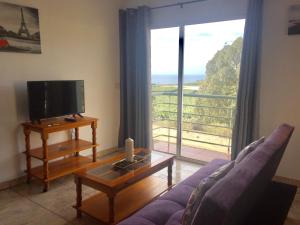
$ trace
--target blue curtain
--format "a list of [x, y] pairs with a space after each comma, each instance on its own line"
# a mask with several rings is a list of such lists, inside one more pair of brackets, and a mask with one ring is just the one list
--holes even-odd
[[254, 133], [254, 128], [256, 117], [256, 101], [257, 85], [260, 59], [261, 39], [263, 12], [263, 0], [249, 0], [248, 10], [245, 27], [243, 50], [242, 54], [241, 67], [239, 85], [237, 100], [237, 108], [232, 138], [232, 159], [235, 159], [241, 149], [251, 142], [253, 141]]
[[131, 137], [135, 142], [135, 146], [149, 148], [151, 136], [150, 127], [150, 90], [151, 86], [150, 73], [150, 25], [149, 27], [150, 9], [144, 6], [134, 9], [120, 10], [119, 14], [120, 30], [120, 102], [120, 112], [119, 147], [123, 147], [125, 139]]

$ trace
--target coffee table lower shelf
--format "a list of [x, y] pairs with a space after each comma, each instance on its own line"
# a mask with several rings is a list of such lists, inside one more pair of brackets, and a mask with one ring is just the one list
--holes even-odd
[[[133, 214], [133, 213], [137, 211], [170, 188], [167, 184], [167, 181], [152, 175], [130, 186], [117, 194], [115, 198], [115, 223], [117, 223]], [[78, 209], [82, 212], [106, 224], [110, 224], [109, 221], [109, 203], [108, 198], [106, 194], [102, 192], [82, 201], [82, 206]]]

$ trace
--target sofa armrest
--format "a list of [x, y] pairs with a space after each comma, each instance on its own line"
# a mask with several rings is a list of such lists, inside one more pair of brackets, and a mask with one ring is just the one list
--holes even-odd
[[297, 191], [297, 187], [291, 185], [278, 182], [272, 181], [268, 187], [264, 194], [260, 199], [255, 205], [255, 206], [244, 222], [244, 225], [284, 225], [284, 223], [294, 198]]

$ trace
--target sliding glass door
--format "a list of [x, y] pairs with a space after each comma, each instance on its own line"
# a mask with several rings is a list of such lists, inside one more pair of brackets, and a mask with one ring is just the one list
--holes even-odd
[[169, 153], [176, 154], [177, 144], [178, 122], [177, 124], [178, 94], [178, 62], [179, 46], [178, 44], [179, 40], [179, 27], [178, 27], [164, 29], [154, 30], [151, 31], [151, 59], [152, 81], [152, 113], [153, 143], [154, 149]]
[[[243, 38], [244, 20], [235, 20], [212, 23], [184, 26], [176, 28], [152, 30], [152, 72], [153, 94], [153, 133], [154, 149], [175, 154], [182, 157], [204, 161], [210, 161], [215, 158], [230, 158], [231, 135], [235, 110], [236, 98]], [[165, 77], [176, 72], [173, 82], [162, 83], [164, 78], [156, 74], [164, 70]], [[166, 35], [170, 38], [166, 42]]]

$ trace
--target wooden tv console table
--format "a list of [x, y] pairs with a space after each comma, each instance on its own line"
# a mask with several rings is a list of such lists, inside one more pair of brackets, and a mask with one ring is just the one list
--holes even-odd
[[[24, 129], [26, 148], [25, 155], [26, 153], [27, 177], [27, 182], [30, 183], [32, 177], [38, 178], [40, 180], [44, 183], [44, 192], [48, 191], [50, 181], [72, 173], [88, 166], [96, 162], [96, 147], [98, 146], [96, 142], [96, 138], [97, 118], [84, 117], [82, 118], [77, 118], [77, 122], [68, 122], [63, 119], [65, 118], [60, 118], [54, 121], [45, 121], [35, 124], [36, 123], [27, 122], [22, 124]], [[73, 139], [59, 143], [48, 145], [47, 141], [50, 133], [61, 131], [75, 129], [75, 139]], [[92, 130], [92, 142], [79, 139], [79, 128], [84, 126], [91, 126]], [[42, 147], [33, 149], [31, 149], [30, 142], [30, 134], [32, 131], [40, 133], [42, 141]], [[93, 154], [92, 159], [88, 157], [80, 156], [79, 152], [88, 149], [92, 149]], [[43, 165], [32, 168], [31, 165], [31, 159], [32, 157], [43, 161]]]

